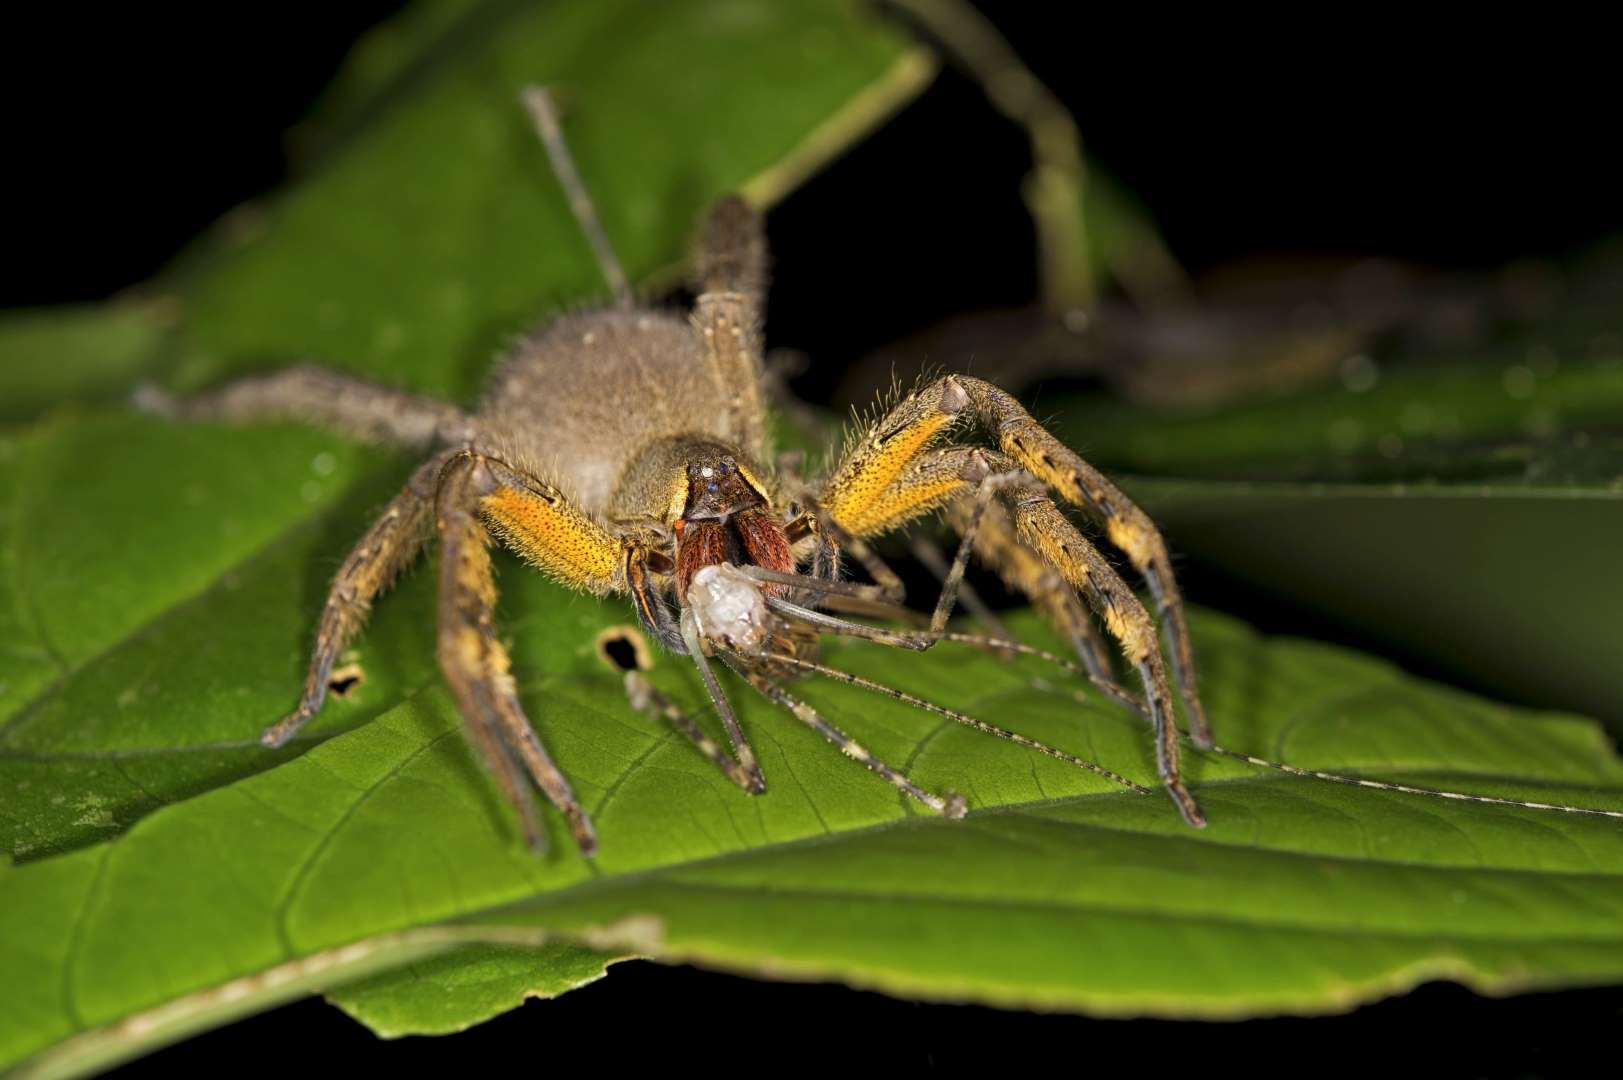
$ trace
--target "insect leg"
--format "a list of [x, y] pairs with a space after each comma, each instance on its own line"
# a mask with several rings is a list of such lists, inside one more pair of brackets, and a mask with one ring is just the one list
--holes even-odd
[[707, 692], [720, 716], [740, 766], [750, 780], [749, 790], [758, 795], [766, 791], [765, 780], [754, 754], [735, 712], [709, 665], [696, 623], [690, 614], [681, 620], [681, 630], [687, 651], [695, 663]]
[[989, 723], [881, 683], [816, 662], [778, 653], [767, 653], [761, 658], [834, 679], [840, 682], [881, 693], [920, 709], [946, 718], [980, 732], [1007, 740], [1101, 776], [1138, 793], [1151, 794], [1151, 790], [1097, 764], [1060, 750], [1034, 739]]
[[784, 708], [835, 746], [843, 753], [885, 779], [904, 793], [922, 803], [937, 813], [950, 818], [962, 818], [967, 811], [967, 804], [960, 794], [937, 795], [924, 789], [874, 756], [805, 702], [791, 695], [776, 683], [739, 665], [729, 662], [732, 667], [765, 697]]
[[420, 553], [429, 530], [434, 488], [442, 466], [456, 451], [440, 454], [417, 469], [401, 492], [388, 505], [346, 557], [331, 586], [321, 615], [303, 694], [295, 711], [262, 733], [261, 742], [272, 747], [283, 745], [315, 715], [325, 701], [334, 660], [368, 619], [371, 604]]
[[151, 384], [140, 387], [133, 398], [136, 407], [148, 413], [180, 420], [245, 422], [286, 420], [305, 423], [369, 442], [411, 449], [467, 440], [474, 430], [474, 420], [454, 405], [380, 385], [339, 372], [307, 364], [241, 378], [187, 399], [176, 399]]
[[694, 743], [701, 753], [738, 787], [752, 794], [765, 793], [764, 779], [760, 771], [732, 758], [712, 739], [674, 702], [651, 684], [639, 671], [627, 671], [624, 677], [627, 696], [633, 707], [650, 716], [661, 717]]
[[[588, 857], [596, 851], [595, 832], [566, 780], [536, 736], [517, 699], [508, 654], [496, 636], [493, 615], [496, 591], [488, 549], [489, 536], [479, 519], [482, 506], [498, 495], [510, 499], [523, 495], [498, 483], [496, 463], [473, 452], [462, 452], [443, 468], [437, 498], [437, 523], [441, 548], [438, 649], [439, 664], [475, 743], [523, 822], [527, 841], [536, 849], [544, 843], [530, 793], [516, 778], [512, 763], [516, 759], [564, 817], [579, 848]], [[537, 511], [544, 514], [550, 506], [543, 501]]]

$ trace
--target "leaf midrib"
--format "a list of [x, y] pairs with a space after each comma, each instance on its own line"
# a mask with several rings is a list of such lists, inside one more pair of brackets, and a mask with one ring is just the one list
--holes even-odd
[[[1487, 944], [1615, 944], [1623, 942], [1623, 923], [1614, 937], [1553, 935], [1533, 937], [1427, 930], [1409, 931], [1351, 923], [1331, 925], [1239, 917], [1141, 905], [1127, 906], [1098, 902], [1066, 902], [1024, 898], [968, 897], [937, 893], [865, 892], [850, 890], [822, 890], [804, 887], [787, 888], [753, 883], [745, 886], [691, 882], [666, 878], [652, 883], [659, 888], [685, 892], [854, 903], [903, 903], [914, 906], [931, 905], [980, 911], [996, 909], [1140, 918], [1228, 928], [1274, 932], [1281, 931], [1332, 936], [1380, 937], [1404, 941], [1452, 941]], [[620, 883], [617, 879], [605, 879], [542, 895], [563, 899], [590, 889], [609, 889]], [[477, 925], [504, 925], [488, 916], [520, 905], [506, 905], [453, 922]]]

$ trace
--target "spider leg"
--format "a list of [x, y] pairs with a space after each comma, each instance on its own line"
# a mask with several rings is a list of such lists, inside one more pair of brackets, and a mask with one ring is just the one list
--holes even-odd
[[151, 384], [139, 387], [133, 400], [137, 408], [152, 414], [181, 420], [245, 422], [285, 420], [306, 423], [368, 442], [410, 449], [463, 441], [471, 436], [476, 422], [453, 404], [383, 386], [314, 365], [302, 364], [259, 375], [243, 377], [189, 398], [176, 399]]
[[704, 226], [698, 262], [698, 294], [691, 319], [728, 412], [729, 428], [741, 446], [754, 460], [763, 460], [765, 447], [765, 413], [761, 326], [763, 321], [767, 258], [761, 213], [735, 194], [716, 201]]
[[[1075, 594], [1052, 567], [1019, 541], [1008, 509], [998, 500], [984, 506], [977, 523], [973, 519], [976, 501], [965, 495], [947, 506], [946, 520], [961, 538], [969, 535], [977, 558], [999, 575], [1006, 585], [1026, 596], [1069, 643], [1094, 681], [1116, 683], [1109, 655], [1095, 626]], [[963, 597], [969, 607], [968, 594]]]
[[1043, 428], [1008, 394], [984, 380], [953, 375], [935, 381], [910, 394], [851, 445], [827, 484], [822, 502], [841, 525], [861, 536], [875, 535], [951, 501], [962, 489], [952, 489], [946, 468], [931, 474], [932, 483], [898, 483], [904, 473], [924, 458], [926, 450], [968, 417], [986, 427], [1008, 458], [1066, 499], [1100, 518], [1113, 545], [1122, 550], [1147, 582], [1156, 599], [1172, 663], [1188, 713], [1192, 736], [1198, 745], [1211, 745], [1211, 734], [1199, 697], [1186, 619], [1164, 540], [1148, 517], [1100, 473]]
[[[514, 535], [514, 520], [542, 527], [559, 524], [561, 500], [549, 503], [532, 482], [518, 488], [503, 482], [513, 470], [470, 450], [453, 457], [441, 472], [437, 501], [437, 524], [441, 548], [438, 653], [440, 666], [474, 741], [523, 822], [527, 841], [536, 849], [544, 843], [530, 792], [516, 776], [515, 759], [564, 817], [581, 852], [589, 856], [596, 851], [595, 831], [567, 781], [536, 736], [517, 699], [507, 652], [496, 636], [494, 622], [496, 591], [488, 549], [489, 536], [479, 517], [493, 520], [505, 537]], [[573, 561], [581, 567], [606, 562], [612, 573], [617, 561], [605, 552], [566, 552], [525, 550], [551, 570]]]
[[728, 659], [729, 666], [764, 696], [785, 709], [819, 734], [846, 755], [882, 777], [905, 794], [924, 804], [937, 813], [949, 818], [962, 818], [967, 811], [967, 804], [961, 795], [954, 794], [938, 795], [921, 788], [910, 779], [874, 756], [805, 702], [793, 696], [772, 680]]
[[[1016, 535], [1077, 590], [1098, 614], [1141, 680], [1153, 726], [1158, 775], [1186, 822], [1197, 827], [1205, 823], [1199, 807], [1181, 780], [1177, 728], [1154, 622], [1116, 572], [1037, 485], [1022, 482], [1024, 463], [996, 451], [956, 447], [925, 453], [932, 440], [972, 403], [969, 392], [950, 376], [910, 396], [855, 446], [830, 480], [828, 498], [862, 523], [864, 533], [885, 532], [966, 495], [969, 484], [975, 484], [975, 507], [984, 506], [996, 491], [1011, 504]], [[930, 627], [942, 631], [953, 600], [954, 575], [950, 574]], [[954, 569], [959, 575], [974, 534], [971, 528], [960, 547]], [[890, 476], [884, 487], [875, 491], [869, 470]], [[829, 616], [813, 613], [807, 621], [829, 621]], [[910, 456], [899, 459], [897, 447], [910, 447]]]
[[1155, 600], [1172, 668], [1186, 709], [1192, 738], [1198, 746], [1209, 747], [1213, 740], [1199, 695], [1192, 649], [1183, 602], [1173, 574], [1167, 545], [1151, 519], [1107, 478], [1038, 423], [1013, 397], [989, 382], [967, 377], [947, 377], [961, 385], [978, 417], [996, 435], [1000, 449], [1069, 502], [1094, 514], [1103, 524], [1111, 543], [1123, 552], [1148, 585]]
[[[995, 612], [969, 583], [961, 580], [958, 589], [958, 597], [968, 611], [988, 632], [991, 638], [1006, 640], [1013, 636]], [[951, 567], [940, 548], [930, 538], [920, 535], [909, 537], [909, 550], [944, 587], [952, 571]], [[997, 651], [1006, 658], [1014, 655], [1006, 650]]]
[[1034, 486], [1011, 493], [1017, 534], [1074, 586], [1097, 612], [1140, 677], [1154, 730], [1158, 774], [1187, 823], [1197, 826], [1205, 825], [1202, 813], [1181, 781], [1177, 730], [1167, 678], [1155, 633], [1155, 624], [1134, 593], [1097, 550], [1039, 487]]
[[369, 617], [371, 604], [420, 553], [429, 530], [434, 488], [443, 465], [456, 451], [442, 453], [418, 468], [400, 493], [388, 505], [346, 557], [331, 586], [322, 613], [302, 695], [296, 710], [261, 734], [261, 742], [270, 747], [282, 746], [318, 712], [325, 700], [334, 661]]
[[568, 199], [571, 211], [592, 249], [601, 273], [613, 292], [617, 307], [629, 310], [633, 305], [633, 297], [626, 275], [602, 227], [589, 194], [576, 168], [563, 133], [558, 111], [550, 93], [545, 88], [531, 85], [522, 91], [521, 100], [529, 112], [538, 137], [542, 143], [556, 176]]
[[[953, 569], [959, 570], [966, 558], [983, 509], [994, 492], [1000, 491], [1012, 503], [1016, 535], [1084, 596], [1139, 674], [1154, 731], [1158, 775], [1186, 822], [1197, 827], [1205, 824], [1203, 814], [1181, 780], [1177, 726], [1153, 622], [1136, 596], [1093, 545], [1075, 527], [1040, 487], [1003, 455], [989, 451], [957, 448], [937, 454], [926, 466], [942, 472], [953, 470], [967, 479], [982, 472], [975, 495], [976, 503]], [[943, 630], [950, 598], [945, 588], [931, 629]]]

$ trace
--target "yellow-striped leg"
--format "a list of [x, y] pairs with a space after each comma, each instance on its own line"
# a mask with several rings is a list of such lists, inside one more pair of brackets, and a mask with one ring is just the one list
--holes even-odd
[[[842, 526], [860, 536], [871, 536], [951, 500], [952, 496], [940, 487], [917, 482], [898, 483], [924, 460], [933, 446], [969, 418], [984, 427], [1008, 457], [1067, 500], [1100, 518], [1113, 545], [1121, 549], [1146, 580], [1155, 598], [1195, 742], [1210, 746], [1211, 734], [1200, 700], [1185, 614], [1164, 541], [1148, 517], [1100, 473], [1043, 428], [1007, 393], [984, 380], [951, 374], [912, 393], [851, 442], [819, 500]], [[949, 470], [941, 469], [932, 478], [950, 488]]]
[[[494, 625], [495, 585], [487, 546], [489, 537], [478, 516], [483, 511], [513, 530], [515, 521], [537, 524], [557, 522], [564, 507], [527, 488], [514, 488], [503, 482], [513, 470], [469, 450], [456, 456], [442, 470], [436, 503], [441, 565], [440, 572], [438, 655], [442, 670], [474, 742], [523, 822], [526, 839], [534, 848], [545, 844], [530, 792], [516, 773], [517, 762], [564, 816], [579, 849], [588, 856], [596, 851], [595, 831], [567, 781], [536, 736], [517, 699], [508, 653], [497, 638]], [[555, 573], [566, 567], [578, 569], [595, 565], [593, 553], [532, 547], [525, 551]]]
[[[975, 448], [949, 447], [921, 452], [891, 470], [891, 483], [861, 500], [841, 497], [842, 491], [830, 490], [830, 499], [857, 517], [869, 534], [898, 527], [925, 513], [973, 493], [975, 501], [964, 539], [932, 621], [932, 632], [941, 632], [979, 520], [979, 512], [998, 491], [1010, 506], [1017, 537], [1085, 597], [1140, 677], [1154, 731], [1158, 775], [1186, 822], [1198, 827], [1206, 821], [1180, 776], [1177, 728], [1154, 623], [1133, 592], [1045, 494], [1011, 458], [999, 452]], [[867, 459], [854, 466], [855, 471], [886, 465], [887, 447], [910, 441], [926, 449], [930, 443], [907, 434], [910, 426], [941, 430], [955, 401], [951, 380], [943, 380], [906, 400], [896, 411], [906, 414], [894, 423], [895, 412], [876, 426], [877, 434], [856, 447]], [[849, 458], [831, 480], [831, 489], [846, 477]], [[969, 395], [960, 388], [955, 393], [967, 402]]]
[[270, 747], [285, 745], [319, 710], [325, 701], [334, 660], [365, 624], [373, 601], [417, 558], [429, 533], [434, 491], [441, 468], [455, 450], [436, 457], [418, 468], [400, 493], [388, 505], [346, 557], [333, 582], [324, 605], [301, 699], [295, 711], [262, 733], [261, 742]]

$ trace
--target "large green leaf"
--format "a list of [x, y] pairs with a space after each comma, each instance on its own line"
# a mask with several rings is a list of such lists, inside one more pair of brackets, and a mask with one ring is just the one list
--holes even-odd
[[[1623, 842], [1615, 823], [1407, 798], [1284, 778], [1214, 758], [1189, 767], [1215, 825], [1189, 833], [1166, 804], [845, 687], [812, 684], [804, 692], [875, 751], [931, 785], [961, 789], [977, 812], [964, 824], [922, 820], [887, 787], [757, 698], [739, 698], [774, 791], [753, 800], [726, 783], [678, 737], [629, 709], [591, 641], [630, 612], [559, 591], [504, 558], [502, 612], [531, 716], [599, 821], [604, 853], [586, 865], [553, 825], [553, 855], [532, 858], [464, 742], [434, 673], [432, 580], [419, 573], [382, 603], [355, 655], [366, 677], [283, 752], [259, 748], [256, 733], [286, 710], [301, 677], [312, 616], [340, 556], [411, 463], [302, 429], [183, 427], [96, 409], [67, 407], [0, 437], [0, 820], [17, 864], [0, 870], [0, 1066], [35, 1054], [39, 1070], [83, 1071], [287, 995], [340, 986], [341, 1004], [384, 1033], [456, 1030], [534, 993], [555, 993], [595, 976], [613, 955], [692, 957], [746, 971], [816, 974], [922, 995], [1110, 1011], [1227, 1015], [1328, 1009], [1439, 973], [1495, 988], [1618, 978], [1623, 969], [1615, 926]], [[319, 154], [306, 183], [234, 221], [161, 282], [163, 323], [85, 322], [82, 376], [0, 363], [6, 417], [27, 415], [68, 389], [99, 395], [153, 364], [182, 389], [232, 371], [307, 356], [421, 389], [467, 395], [501, 343], [541, 313], [597, 293], [596, 274], [514, 100], [523, 82], [549, 82], [571, 103], [570, 136], [617, 245], [639, 279], [679, 261], [689, 225], [709, 197], [763, 174], [778, 187], [917, 87], [929, 66], [845, 7], [737, 2], [647, 6], [470, 4], [382, 35], [317, 122]], [[1225, 742], [1306, 764], [1566, 801], [1623, 805], [1623, 772], [1589, 723], [1504, 708], [1405, 678], [1383, 664], [1314, 645], [1261, 641], [1230, 619], [1203, 615], [1196, 625], [1209, 705]], [[845, 645], [831, 659], [1151, 779], [1146, 733], [1120, 711], [1075, 700], [1057, 673], [945, 648], [925, 658]], [[662, 662], [652, 676], [696, 712], [704, 697], [682, 666]]]
[[[546, 311], [601, 293], [600, 278], [516, 96], [524, 84], [547, 83], [569, 107], [570, 143], [628, 269], [640, 276], [680, 261], [701, 208], [721, 192], [747, 185], [765, 197], [857, 137], [924, 84], [932, 65], [900, 36], [845, 5], [771, 5], [717, 1], [665, 5], [468, 3], [456, 12], [412, 9], [365, 44], [316, 123], [343, 130], [306, 180], [265, 207], [241, 212], [159, 283], [163, 303], [15, 318], [0, 327], [0, 398], [21, 413], [69, 389], [100, 394], [159, 362], [183, 385], [231, 371], [312, 356], [404, 386], [469, 393], [500, 346]], [[285, 759], [258, 750], [253, 729], [279, 711], [335, 562], [407, 470], [399, 459], [296, 428], [212, 431], [102, 414], [63, 415], [0, 440], [0, 590], [0, 779], [14, 794], [0, 809], [5, 849], [25, 859], [108, 836], [151, 809]], [[353, 725], [433, 678], [421, 634], [433, 615], [403, 598], [397, 632], [383, 619], [368, 641], [410, 634], [396, 661], [368, 656], [366, 683], [333, 712]]]
[[[516, 627], [522, 668], [535, 673], [522, 697], [601, 828], [602, 854], [587, 865], [552, 821], [553, 855], [531, 857], [462, 737], [447, 697], [432, 689], [285, 764], [152, 814], [116, 840], [1, 872], [0, 952], [18, 990], [0, 1029], [5, 1059], [161, 1006], [164, 1012], [62, 1046], [63, 1061], [131, 1030], [146, 1039], [224, 1000], [247, 1006], [297, 970], [341, 982], [347, 945], [358, 965], [402, 946], [386, 936], [469, 914], [501, 940], [526, 927], [578, 932], [657, 919], [636, 950], [752, 971], [835, 977], [910, 994], [1130, 1013], [1226, 1015], [1329, 1009], [1442, 974], [1495, 990], [1623, 976], [1623, 830], [1616, 821], [1456, 803], [1283, 777], [1224, 759], [1194, 757], [1188, 769], [1213, 821], [1202, 834], [1183, 827], [1163, 796], [1128, 793], [1093, 775], [844, 686], [808, 684], [803, 691], [880, 756], [904, 766], [923, 784], [965, 792], [974, 811], [963, 824], [921, 817], [892, 790], [758, 697], [739, 698], [773, 791], [745, 797], [672, 733], [627, 709], [613, 673], [555, 643], [622, 616], [613, 605], [577, 604], [572, 617]], [[1233, 621], [1202, 614], [1195, 624], [1213, 719], [1226, 742], [1300, 763], [1502, 795], [1623, 806], [1623, 770], [1592, 723], [1512, 710], [1406, 678], [1390, 666], [1322, 645], [1258, 638]], [[832, 661], [1004, 723], [1152, 781], [1149, 743], [1138, 719], [1094, 700], [1080, 702], [1049, 670], [945, 648], [927, 660], [861, 644], [830, 649]], [[527, 579], [508, 598], [537, 613], [567, 603], [555, 589]], [[390, 1025], [432, 1026], [437, 1012], [395, 990]], [[655, 674], [679, 700], [697, 708], [703, 694], [682, 669], [662, 664]]]

